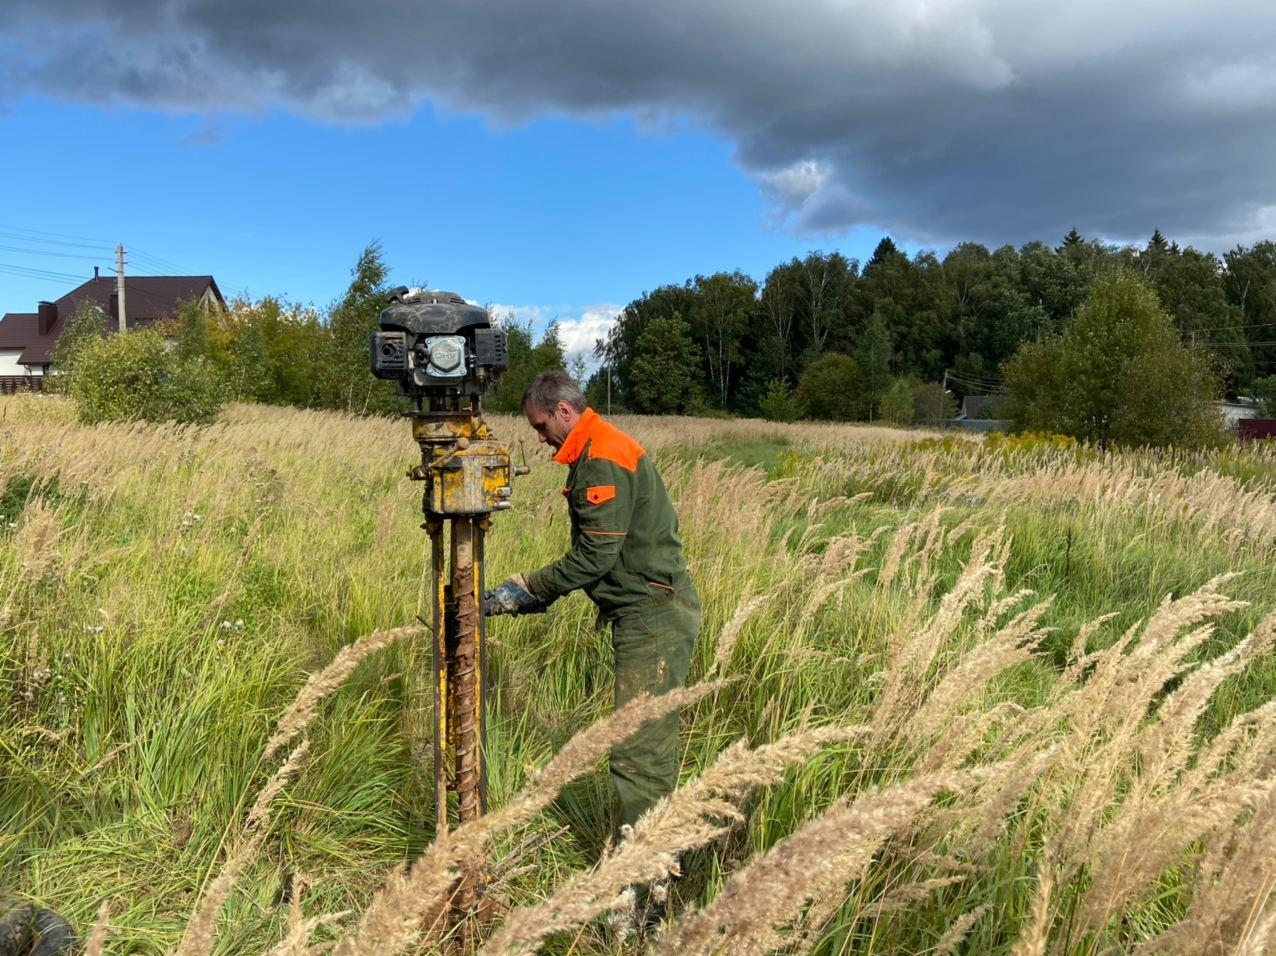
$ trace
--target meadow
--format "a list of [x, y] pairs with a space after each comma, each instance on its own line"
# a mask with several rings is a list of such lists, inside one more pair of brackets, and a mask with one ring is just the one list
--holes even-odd
[[[1276, 943], [1276, 451], [1262, 444], [1207, 453], [1102, 451], [1047, 437], [969, 437], [871, 427], [619, 417], [657, 460], [674, 497], [705, 617], [682, 714], [683, 785], [617, 846], [609, 844], [605, 749], [642, 713], [611, 714], [610, 645], [579, 594], [538, 616], [492, 622], [488, 751], [492, 815], [434, 845], [428, 644], [416, 619], [430, 605], [418, 486], [402, 478], [417, 453], [405, 422], [241, 404], [208, 427], [78, 423], [65, 400], [22, 396], [0, 401], [0, 884], [95, 931], [89, 951], [158, 954], [482, 952], [843, 953], [1267, 953]], [[497, 434], [525, 447], [532, 468], [488, 537], [489, 580], [546, 564], [564, 550], [568, 532], [558, 467], [522, 422], [496, 416]], [[478, 858], [488, 873], [489, 922], [446, 937], [434, 919], [456, 872]], [[625, 934], [628, 885], [670, 876], [668, 924], [646, 941]]]

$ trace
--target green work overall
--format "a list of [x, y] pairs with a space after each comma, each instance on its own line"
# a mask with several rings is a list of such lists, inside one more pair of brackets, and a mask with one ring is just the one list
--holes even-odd
[[[615, 664], [615, 703], [618, 708], [641, 693], [660, 694], [685, 685], [700, 620], [700, 602], [687, 570], [673, 506], [659, 474], [638, 443], [587, 408], [554, 459], [570, 467], [564, 494], [570, 507], [572, 548], [562, 559], [527, 576], [533, 594], [547, 602], [576, 589], [583, 589], [611, 624]], [[676, 787], [679, 767], [678, 738], [679, 716], [676, 712], [647, 725], [612, 749], [610, 774], [621, 825], [632, 825], [647, 808]]]

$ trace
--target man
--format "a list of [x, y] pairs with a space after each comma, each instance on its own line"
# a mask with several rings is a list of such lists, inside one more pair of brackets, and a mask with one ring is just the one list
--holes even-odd
[[[571, 548], [563, 558], [535, 572], [514, 575], [484, 595], [485, 615], [536, 613], [572, 590], [583, 589], [611, 624], [615, 664], [615, 705], [619, 707], [644, 691], [657, 695], [684, 685], [700, 620], [700, 601], [687, 570], [674, 509], [659, 474], [638, 443], [589, 409], [580, 389], [564, 371], [540, 373], [523, 394], [522, 411], [542, 441], [556, 450], [555, 461], [569, 467], [565, 490], [571, 521]], [[611, 751], [610, 776], [621, 825], [632, 825], [647, 808], [676, 787], [678, 775], [678, 713], [650, 723]]]

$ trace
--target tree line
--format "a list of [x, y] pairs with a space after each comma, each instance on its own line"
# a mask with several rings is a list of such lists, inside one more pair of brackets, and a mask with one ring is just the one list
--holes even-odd
[[912, 397], [914, 417], [934, 414], [939, 398], [925, 384], [944, 382], [955, 396], [999, 392], [1004, 386], [1004, 364], [1028, 343], [1061, 333], [1087, 300], [1098, 278], [1118, 271], [1136, 277], [1154, 293], [1182, 344], [1204, 351], [1228, 394], [1248, 393], [1259, 380], [1276, 373], [1276, 243], [1238, 247], [1222, 257], [1174, 243], [1156, 231], [1144, 246], [1119, 247], [1085, 238], [1074, 229], [1056, 247], [1039, 242], [989, 249], [977, 243], [963, 242], [941, 257], [929, 250], [906, 256], [889, 237], [881, 240], [867, 263], [820, 250], [775, 266], [760, 283], [740, 271], [697, 276], [647, 292], [626, 306], [597, 353], [604, 364], [590, 388], [597, 395], [603, 376], [610, 374], [614, 405], [645, 413], [681, 413], [711, 410], [779, 418], [794, 416], [846, 419], [903, 418]]
[[[1143, 247], [1118, 247], [1083, 238], [1074, 228], [1056, 247], [1037, 242], [991, 250], [977, 243], [961, 243], [942, 257], [925, 250], [909, 257], [885, 237], [864, 265], [837, 252], [814, 251], [774, 267], [760, 283], [740, 271], [703, 275], [653, 289], [627, 304], [596, 351], [602, 365], [587, 379], [580, 359], [573, 369], [595, 407], [659, 414], [740, 414], [785, 421], [800, 418], [939, 422], [954, 415], [954, 397], [1013, 391], [1015, 413], [1025, 425], [1089, 435], [1096, 415], [1077, 425], [1051, 417], [1063, 398], [1094, 390], [1111, 362], [1086, 347], [1105, 338], [1071, 332], [1083, 314], [1105, 335], [1116, 320], [1111, 309], [1086, 308], [1107, 277], [1121, 275], [1148, 294], [1104, 293], [1161, 318], [1130, 320], [1163, 355], [1104, 380], [1112, 396], [1138, 381], [1169, 380], [1189, 383], [1194, 394], [1256, 394], [1276, 404], [1276, 243], [1262, 242], [1218, 256], [1170, 242], [1157, 230]], [[187, 307], [164, 329], [153, 330], [166, 346], [136, 342], [166, 368], [152, 375], [147, 360], [106, 353], [81, 366], [100, 377], [125, 367], [142, 382], [81, 384], [106, 400], [157, 381], [170, 383], [159, 415], [194, 403], [201, 410], [177, 416], [206, 421], [224, 401], [247, 401], [387, 414], [406, 407], [390, 382], [374, 379], [368, 369], [368, 338], [385, 304], [389, 270], [376, 243], [361, 251], [344, 294], [322, 311], [269, 298], [236, 301], [224, 312]], [[538, 371], [565, 366], [565, 356], [556, 324], [541, 332], [509, 315], [494, 317], [509, 333], [510, 368], [486, 403], [492, 410], [516, 412], [523, 388]], [[87, 348], [128, 349], [103, 343], [99, 317], [87, 314], [73, 320], [52, 360], [69, 387], [76, 357]], [[153, 417], [132, 409], [106, 410], [99, 417]], [[1109, 347], [1129, 350], [1128, 336]], [[1172, 351], [1190, 350], [1190, 363]], [[80, 395], [86, 408], [98, 399]]]
[[[102, 312], [88, 303], [71, 318], [52, 355], [50, 387], [75, 397], [84, 420], [138, 419], [210, 422], [227, 401], [241, 401], [347, 411], [359, 414], [391, 414], [406, 410], [409, 403], [396, 393], [395, 383], [374, 378], [369, 370], [369, 335], [379, 327], [379, 316], [387, 301], [389, 271], [377, 242], [362, 250], [351, 272], [351, 281], [342, 296], [322, 310], [273, 298], [234, 300], [225, 311], [187, 303], [175, 316], [155, 327], [131, 331], [127, 335], [106, 336]], [[518, 322], [512, 314], [495, 318], [507, 331], [511, 367], [488, 398], [489, 409], [517, 412], [523, 389], [539, 371], [564, 367], [565, 357], [556, 324], [537, 335], [529, 321]], [[583, 379], [584, 369], [578, 361], [575, 372]]]

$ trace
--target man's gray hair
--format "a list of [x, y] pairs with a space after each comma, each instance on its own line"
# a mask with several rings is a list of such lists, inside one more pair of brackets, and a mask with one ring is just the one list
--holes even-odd
[[523, 392], [521, 407], [525, 409], [529, 404], [547, 413], [553, 413], [560, 402], [565, 402], [578, 413], [584, 412], [588, 405], [585, 397], [576, 383], [564, 370], [553, 370], [538, 374]]

